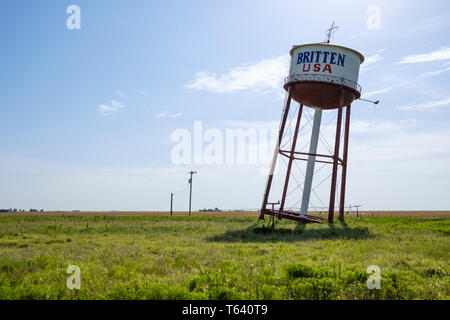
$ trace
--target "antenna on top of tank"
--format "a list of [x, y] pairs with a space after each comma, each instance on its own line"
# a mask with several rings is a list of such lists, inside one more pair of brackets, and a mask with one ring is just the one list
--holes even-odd
[[327, 34], [325, 43], [330, 43], [330, 40], [333, 36], [334, 31], [340, 27], [336, 26], [335, 27], [335, 23], [334, 20], [330, 28], [326, 30], [325, 29], [326, 34]]

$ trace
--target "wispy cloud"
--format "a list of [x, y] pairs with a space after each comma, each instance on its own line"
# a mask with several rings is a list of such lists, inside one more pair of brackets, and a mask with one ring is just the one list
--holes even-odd
[[401, 110], [414, 110], [421, 111], [438, 108], [445, 107], [450, 107], [450, 98], [443, 98], [445, 99], [434, 100], [416, 104], [412, 104], [401, 106], [396, 107], [396, 109]]
[[369, 92], [363, 94], [362, 97], [362, 98], [366, 98], [383, 93], [389, 91], [394, 87], [391, 86], [383, 89], [382, 89]]
[[412, 25], [411, 34], [417, 37], [418, 34], [422, 35], [440, 28], [441, 30], [444, 26], [448, 25], [448, 18], [445, 16], [430, 16], [416, 22], [414, 28]]
[[116, 91], [115, 94], [122, 98], [126, 98], [126, 96], [123, 92], [119, 91]]
[[[378, 62], [383, 59], [379, 53], [376, 53], [376, 54], [369, 57], [365, 58], [365, 60], [361, 66], [360, 71], [363, 72], [367, 70], [374, 64]], [[380, 52], [383, 51], [385, 50], [380, 50]]]
[[262, 60], [256, 63], [230, 69], [227, 73], [218, 75], [218, 74], [207, 71], [196, 73], [193, 80], [183, 86], [190, 89], [210, 91], [217, 93], [229, 93], [251, 89], [266, 91], [271, 91], [278, 90], [287, 74], [289, 63], [289, 55], [283, 55], [276, 58]]
[[181, 113], [172, 113], [172, 114], [167, 112], [163, 112], [156, 115], [155, 114], [155, 118], [160, 119], [166, 119], [170, 118], [172, 119], [180, 117], [183, 114]]
[[396, 62], [396, 64], [408, 64], [412, 63], [429, 62], [434, 61], [449, 60], [450, 58], [450, 47], [443, 47], [438, 50], [429, 53], [421, 54], [410, 55], [402, 58], [400, 61]]
[[110, 105], [108, 105], [100, 104], [98, 108], [98, 113], [102, 115], [107, 115], [111, 114], [124, 107], [125, 107], [123, 104], [115, 100], [111, 100], [111, 101]]
[[426, 72], [420, 74], [420, 77], [431, 77], [437, 75], [438, 75], [445, 72], [450, 71], [450, 67], [448, 67], [446, 68], [434, 71]]
[[390, 120], [374, 122], [369, 122], [362, 120], [356, 119], [352, 121], [351, 128], [351, 134], [384, 134], [389, 135], [395, 132], [399, 131], [403, 131], [417, 125], [417, 119], [408, 119], [398, 120], [394, 121]]
[[251, 121], [231, 120], [226, 120], [222, 122], [227, 126], [248, 129], [277, 129], [279, 126], [279, 121]]

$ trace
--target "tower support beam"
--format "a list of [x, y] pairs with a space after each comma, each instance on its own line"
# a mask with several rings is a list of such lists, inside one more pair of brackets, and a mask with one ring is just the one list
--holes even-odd
[[315, 112], [314, 116], [313, 125], [310, 144], [309, 153], [307, 164], [303, 194], [300, 213], [301, 217], [306, 217], [308, 210], [309, 204], [315, 165], [316, 160], [316, 156], [318, 144], [322, 114], [322, 108], [315, 108]]
[[290, 174], [294, 158], [295, 158], [295, 150], [297, 142], [299, 129], [303, 108], [303, 104], [300, 104], [298, 113], [297, 120], [294, 132], [293, 140], [291, 148], [289, 160], [287, 169], [286, 174], [285, 182], [280, 206], [280, 210], [283, 210], [284, 208], [286, 197], [289, 182], [290, 178]]
[[264, 220], [264, 214], [267, 206], [268, 200], [269, 195], [272, 183], [274, 173], [276, 165], [280, 147], [285, 128], [286, 122], [289, 112], [292, 96], [292, 86], [288, 87], [288, 92], [281, 123], [280, 125], [278, 137], [277, 144], [274, 151], [272, 162], [268, 178], [266, 185], [263, 201], [260, 213], [259, 219]]
[[342, 221], [344, 220], [345, 192], [346, 184], [347, 167], [348, 155], [349, 130], [350, 124], [350, 120], [351, 106], [350, 103], [346, 108], [344, 136], [343, 156], [342, 167], [341, 188], [340, 197], [339, 216], [339, 220]]
[[335, 142], [333, 161], [333, 165], [331, 182], [330, 199], [329, 205], [328, 222], [333, 224], [334, 220], [334, 215], [336, 188], [336, 184], [338, 167], [339, 155], [340, 143], [341, 125], [342, 121], [343, 99], [343, 89], [341, 88], [340, 104], [338, 108], [338, 112], [336, 129]]

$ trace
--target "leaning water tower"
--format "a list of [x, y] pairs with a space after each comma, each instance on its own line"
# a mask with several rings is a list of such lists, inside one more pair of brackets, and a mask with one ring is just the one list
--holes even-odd
[[[311, 192], [314, 191], [313, 184], [316, 163], [329, 164], [330, 170], [330, 179], [329, 200], [325, 209], [328, 213], [328, 223], [334, 223], [335, 202], [338, 201], [340, 219], [344, 218], [344, 210], [351, 104], [354, 100], [359, 99], [361, 94], [361, 88], [358, 84], [358, 80], [360, 65], [364, 60], [363, 55], [353, 49], [328, 43], [317, 43], [294, 46], [290, 51], [291, 60], [289, 74], [285, 81], [284, 88], [287, 92], [280, 125], [277, 144], [267, 182], [259, 218], [264, 219], [265, 214], [273, 217], [284, 218], [297, 221], [301, 223], [318, 223], [325, 219], [309, 214]], [[305, 161], [304, 180], [301, 184], [302, 188], [294, 193], [301, 205], [298, 209], [286, 208], [286, 197], [292, 172], [293, 166], [297, 161]], [[317, 154], [317, 148], [321, 134], [321, 126], [322, 116], [324, 112], [331, 113], [337, 113], [336, 121], [332, 125], [334, 136], [330, 154]], [[269, 197], [273, 198], [271, 190], [276, 165], [278, 157], [283, 157], [286, 164], [286, 172], [282, 178], [281, 200], [276, 203], [269, 203]], [[311, 131], [308, 137], [309, 150], [301, 151], [297, 150], [299, 131], [302, 115], [306, 111], [314, 114], [310, 120]], [[299, 104], [298, 111], [293, 119], [295, 127], [288, 140], [288, 144], [281, 145], [284, 135], [292, 100]], [[336, 191], [340, 187], [339, 199], [336, 199]], [[338, 170], [341, 174], [338, 182]], [[345, 120], [342, 119], [345, 110]], [[280, 205], [276, 209], [273, 205]], [[343, 138], [341, 136], [343, 126]]]

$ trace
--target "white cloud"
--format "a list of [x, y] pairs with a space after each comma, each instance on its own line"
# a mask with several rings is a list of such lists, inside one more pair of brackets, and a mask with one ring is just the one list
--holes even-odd
[[[376, 54], [369, 57], [365, 58], [365, 60], [361, 66], [360, 71], [363, 72], [369, 69], [370, 66], [378, 62], [383, 59], [379, 53], [376, 53]], [[384, 49], [383, 49], [378, 52], [380, 52], [384, 51]]]
[[417, 124], [417, 119], [406, 119], [394, 121], [391, 120], [374, 122], [369, 122], [357, 119], [354, 120], [351, 120], [351, 124], [350, 132], [353, 134], [386, 134], [391, 135], [395, 132], [403, 131], [412, 127]]
[[219, 75], [207, 71], [196, 73], [193, 80], [183, 86], [184, 87], [197, 90], [203, 90], [218, 93], [231, 93], [237, 91], [252, 89], [258, 90], [269, 91], [279, 90], [283, 83], [283, 79], [287, 76], [290, 56], [288, 55], [283, 55], [276, 58], [262, 60], [256, 63], [250, 64], [245, 66], [232, 68], [227, 73]]
[[420, 77], [431, 77], [437, 75], [438, 75], [445, 72], [450, 71], [450, 67], [449, 67], [439, 70], [434, 71], [426, 72], [420, 74]]
[[226, 120], [228, 121], [223, 121], [224, 124], [228, 126], [233, 127], [249, 129], [276, 129], [279, 127], [280, 123], [279, 121], [244, 121], [230, 120]]
[[[396, 129], [385, 130], [383, 136], [374, 131], [372, 136], [368, 136], [363, 140], [359, 140], [355, 139], [350, 150], [353, 159], [358, 162], [363, 161], [371, 162], [376, 161], [382, 161], [390, 166], [397, 166], [398, 163], [401, 166], [407, 166], [406, 162], [400, 163], [402, 161], [423, 159], [426, 168], [426, 161], [432, 162], [441, 160], [450, 156], [449, 150], [441, 147], [450, 143], [450, 130], [432, 130], [430, 131], [418, 130], [418, 127], [406, 126], [402, 128], [400, 124]], [[353, 128], [350, 128], [352, 134]], [[391, 170], [391, 174], [395, 174]], [[437, 170], [438, 168], [432, 168]]]
[[100, 105], [98, 108], [98, 113], [102, 115], [107, 115], [111, 114], [124, 107], [125, 107], [124, 105], [119, 102], [115, 100], [111, 100], [111, 105], [107, 105], [101, 104]]
[[442, 17], [428, 17], [419, 21], [415, 23], [415, 26], [414, 26], [416, 30], [410, 30], [413, 34], [417, 36], [418, 32], [420, 34], [425, 34], [428, 32], [433, 31], [439, 28], [443, 28], [444, 26], [448, 24], [448, 19], [444, 16], [440, 16]]
[[126, 96], [123, 92], [119, 91], [116, 91], [115, 94], [122, 98], [126, 98]]
[[396, 107], [396, 109], [401, 110], [414, 110], [421, 111], [438, 108], [441, 107], [449, 107], [450, 105], [450, 98], [446, 98], [442, 99], [436, 100], [431, 101], [423, 102], [422, 103], [405, 105]]
[[378, 90], [365, 93], [362, 96], [362, 98], [366, 98], [376, 95], [389, 91], [394, 87], [391, 86], [383, 89]]
[[170, 118], [172, 119], [180, 117], [183, 114], [181, 113], [175, 113], [171, 114], [167, 112], [163, 112], [156, 115], [155, 114], [155, 118], [160, 119], [166, 119]]
[[434, 61], [449, 60], [450, 58], [450, 47], [443, 47], [438, 50], [429, 53], [421, 54], [410, 55], [402, 58], [400, 61], [396, 62], [396, 64], [407, 64], [411, 63], [428, 62]]
[[381, 60], [382, 59], [380, 54], [378, 53], [376, 53], [376, 54], [365, 59], [364, 63], [366, 64], [364, 65], [369, 65], [377, 62]]

